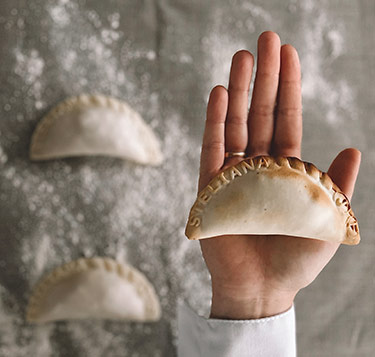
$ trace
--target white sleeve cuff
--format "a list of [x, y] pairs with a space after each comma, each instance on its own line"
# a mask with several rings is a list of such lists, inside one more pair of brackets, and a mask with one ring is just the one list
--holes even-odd
[[199, 316], [186, 305], [180, 303], [178, 309], [178, 331], [179, 335], [178, 344], [178, 356], [181, 357], [225, 357], [233, 356], [240, 357], [251, 356], [264, 357], [273, 357], [277, 356], [284, 357], [296, 357], [296, 349], [295, 316], [294, 305], [286, 312], [271, 317], [249, 320], [233, 320], [207, 319]]

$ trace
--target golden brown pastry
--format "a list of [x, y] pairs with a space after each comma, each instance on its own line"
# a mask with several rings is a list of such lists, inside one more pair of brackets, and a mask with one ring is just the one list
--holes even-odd
[[290, 157], [259, 156], [254, 158], [247, 158], [235, 165], [226, 169], [211, 180], [209, 184], [199, 193], [195, 203], [191, 209], [185, 232], [189, 239], [200, 239], [224, 235], [260, 234], [269, 235], [275, 234], [317, 239], [332, 242], [354, 245], [359, 243], [360, 239], [358, 223], [351, 209], [349, 200], [333, 182], [327, 174], [320, 171], [313, 164]]

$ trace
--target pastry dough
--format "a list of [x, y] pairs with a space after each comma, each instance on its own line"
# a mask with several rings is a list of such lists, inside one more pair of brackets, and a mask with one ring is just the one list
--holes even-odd
[[40, 121], [31, 138], [30, 155], [31, 160], [45, 160], [75, 156], [90, 155], [104, 155], [127, 159], [143, 164], [159, 165], [163, 160], [159, 141], [152, 130], [144, 121], [139, 114], [132, 109], [128, 104], [112, 98], [99, 95], [81, 95], [66, 100], [55, 107]]
[[310, 238], [351, 245], [358, 244], [360, 239], [358, 223], [350, 207], [349, 201], [327, 174], [320, 171], [312, 164], [292, 157], [280, 157], [260, 156], [255, 158], [247, 158], [236, 165], [228, 168], [215, 177], [199, 194], [191, 210], [185, 232], [189, 239], [200, 239], [223, 235], [248, 234], [274, 234]]
[[121, 264], [112, 259], [96, 257], [91, 259], [82, 258], [59, 267], [42, 280], [36, 287], [29, 301], [27, 312], [27, 318], [28, 322], [41, 323], [60, 320], [94, 318], [109, 319], [122, 319], [136, 321], [155, 321], [159, 319], [161, 314], [159, 301], [152, 286], [145, 276], [137, 270], [129, 265]]

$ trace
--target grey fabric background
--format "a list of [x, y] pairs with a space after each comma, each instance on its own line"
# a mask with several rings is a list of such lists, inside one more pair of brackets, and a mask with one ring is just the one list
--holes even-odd
[[[187, 241], [183, 234], [187, 213], [194, 199], [206, 103], [210, 88], [227, 82], [231, 57], [237, 50], [245, 48], [255, 53], [257, 38], [265, 29], [278, 32], [283, 43], [292, 43], [300, 53], [303, 81], [304, 129], [303, 159], [312, 162], [325, 172], [338, 152], [347, 147], [356, 147], [363, 152], [362, 164], [352, 205], [360, 224], [362, 242], [356, 247], [341, 246], [336, 255], [312, 285], [299, 293], [296, 300], [298, 356], [373, 356], [375, 349], [375, 246], [373, 238], [375, 153], [373, 142], [375, 136], [374, 113], [375, 1], [252, 1], [146, 0], [142, 1], [58, 0], [3, 0], [0, 4], [0, 265], [0, 356], [174, 356], [176, 339], [176, 301], [185, 298], [199, 313], [207, 313], [210, 299], [209, 280], [197, 243]], [[163, 310], [161, 322], [146, 324], [103, 321], [62, 322], [32, 327], [24, 321], [25, 308], [33, 285], [46, 273], [59, 265], [82, 256], [108, 256], [130, 263], [145, 273], [158, 292]], [[61, 100], [84, 92], [106, 94], [125, 100], [144, 117], [161, 139], [166, 161], [160, 168], [150, 168], [111, 158], [78, 158], [32, 164], [28, 159], [28, 148], [32, 131], [45, 113]]]

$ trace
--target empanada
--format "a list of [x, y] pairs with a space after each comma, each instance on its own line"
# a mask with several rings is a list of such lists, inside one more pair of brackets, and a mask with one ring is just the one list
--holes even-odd
[[28, 322], [41, 323], [60, 320], [96, 318], [105, 319], [138, 321], [142, 322], [159, 320], [161, 314], [159, 300], [151, 284], [143, 274], [131, 266], [119, 263], [112, 259], [108, 258], [95, 257], [90, 259], [82, 258], [59, 267], [52, 272], [38, 283], [29, 301], [27, 312], [27, 318]]
[[163, 158], [160, 148], [160, 143], [153, 131], [135, 111], [126, 103], [112, 98], [99, 95], [80, 95], [80, 96], [67, 99], [52, 109], [41, 121], [37, 126], [32, 136], [30, 148], [30, 160], [45, 160], [75, 156], [92, 155], [104, 155], [127, 159], [143, 164], [157, 165], [161, 163]]
[[313, 164], [290, 157], [280, 157], [261, 156], [253, 158], [247, 158], [234, 166], [228, 168], [215, 177], [198, 195], [196, 201], [191, 209], [185, 233], [189, 239], [199, 239], [225, 235], [259, 234], [264, 235], [285, 235], [323, 240], [331, 242], [342, 243], [351, 245], [358, 244], [360, 239], [358, 223], [351, 209], [349, 200], [333, 182], [327, 174], [320, 171]]

